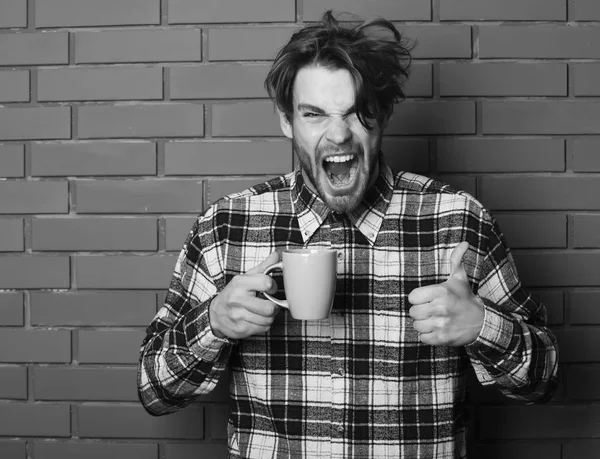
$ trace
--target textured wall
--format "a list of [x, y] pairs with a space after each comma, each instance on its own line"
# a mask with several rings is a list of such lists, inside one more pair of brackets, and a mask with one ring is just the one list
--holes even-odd
[[195, 216], [218, 197], [293, 168], [291, 147], [282, 135], [262, 83], [274, 54], [299, 24], [317, 19], [327, 7], [364, 16], [382, 15], [394, 21], [407, 36], [418, 41], [408, 100], [397, 108], [384, 145], [389, 159], [396, 167], [439, 177], [474, 194], [497, 216], [512, 248], [524, 283], [548, 305], [550, 321], [561, 343], [561, 390], [552, 403], [540, 406], [512, 406], [491, 393], [476, 390], [472, 425], [481, 458], [595, 458], [600, 447], [600, 12], [598, 0], [127, 0], [0, 0], [0, 456], [4, 459], [99, 459], [180, 459], [224, 456], [227, 394], [223, 385], [211, 396], [173, 416], [152, 418], [137, 404], [135, 370], [142, 333], [163, 300], [177, 253]]

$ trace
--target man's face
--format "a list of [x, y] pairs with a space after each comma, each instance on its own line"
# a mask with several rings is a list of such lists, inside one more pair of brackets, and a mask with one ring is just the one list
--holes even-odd
[[300, 162], [303, 174], [308, 186], [335, 212], [346, 213], [357, 206], [378, 175], [378, 157], [381, 143], [382, 129], [374, 120], [369, 120], [374, 127], [368, 132], [358, 119], [354, 105], [354, 84], [349, 72], [345, 69], [331, 70], [317, 66], [306, 66], [299, 71], [294, 82], [293, 95], [293, 112], [291, 122], [280, 112], [281, 127], [285, 135], [292, 140], [294, 150]]

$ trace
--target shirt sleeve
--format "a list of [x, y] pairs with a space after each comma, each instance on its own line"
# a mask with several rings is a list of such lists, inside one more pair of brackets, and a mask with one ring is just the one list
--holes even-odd
[[160, 415], [174, 412], [186, 406], [198, 396], [209, 393], [215, 386], [226, 367], [231, 353], [232, 342], [215, 336], [212, 331], [207, 309], [218, 291], [219, 281], [210, 276], [211, 264], [218, 263], [217, 247], [213, 244], [206, 247], [201, 230], [201, 222], [207, 220], [198, 220], [194, 225], [179, 255], [164, 304], [146, 330], [146, 336], [142, 343], [138, 368], [138, 396], [146, 411], [153, 415]]
[[531, 296], [522, 288], [514, 261], [503, 236], [495, 220], [488, 214], [489, 220], [485, 255], [482, 265], [477, 292], [484, 305], [484, 321], [479, 335], [474, 342], [466, 346], [466, 351], [471, 361], [478, 379], [482, 385], [495, 386], [507, 396], [526, 402], [541, 402], [549, 400], [557, 389], [558, 351], [557, 341], [554, 335], [547, 327], [547, 315], [545, 306], [532, 300]]

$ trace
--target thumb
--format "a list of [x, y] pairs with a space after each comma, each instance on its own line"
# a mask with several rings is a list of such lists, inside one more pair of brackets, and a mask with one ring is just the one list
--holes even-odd
[[464, 256], [467, 252], [470, 246], [468, 242], [464, 241], [456, 246], [453, 250], [450, 257], [450, 277], [462, 276], [466, 278], [466, 272], [464, 268], [462, 260]]
[[247, 271], [246, 274], [259, 274], [266, 270], [270, 266], [278, 262], [280, 258], [279, 252], [272, 252], [269, 256], [258, 265]]

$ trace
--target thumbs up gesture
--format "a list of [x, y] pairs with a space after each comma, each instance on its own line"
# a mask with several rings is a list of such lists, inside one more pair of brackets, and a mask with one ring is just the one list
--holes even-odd
[[414, 319], [414, 328], [419, 334], [421, 342], [431, 345], [462, 346], [473, 342], [479, 334], [483, 323], [484, 313], [483, 305], [470, 289], [467, 274], [464, 268], [462, 260], [469, 247], [468, 242], [464, 241], [454, 248], [450, 257], [450, 274], [447, 280], [440, 284], [421, 287], [414, 290], [409, 294], [408, 299], [412, 306], [409, 311], [410, 316]]

